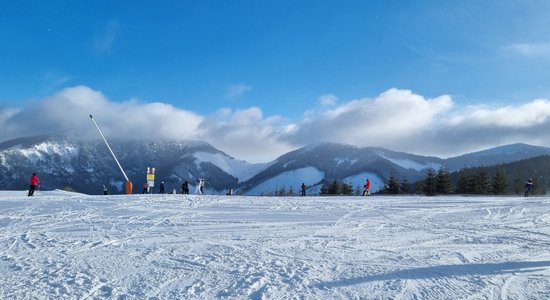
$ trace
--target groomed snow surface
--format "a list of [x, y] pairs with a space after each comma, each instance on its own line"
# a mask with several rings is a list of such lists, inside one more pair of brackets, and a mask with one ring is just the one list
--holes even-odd
[[290, 198], [178, 195], [91, 196], [87, 195], [43, 192], [37, 197], [26, 197], [24, 192], [1, 192], [0, 197], [0, 251], [0, 299], [349, 299], [550, 299], [550, 198], [482, 197], [298, 197]]

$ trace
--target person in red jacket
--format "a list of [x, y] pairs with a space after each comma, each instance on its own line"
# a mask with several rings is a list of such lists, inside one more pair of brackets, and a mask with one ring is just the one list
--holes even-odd
[[40, 181], [36, 174], [37, 173], [33, 173], [30, 179], [30, 186], [28, 194], [28, 196], [33, 196], [35, 190], [37, 185], [40, 185]]
[[364, 186], [365, 187], [364, 196], [368, 196], [370, 195], [370, 191], [371, 185], [370, 179], [367, 178], [366, 182]]

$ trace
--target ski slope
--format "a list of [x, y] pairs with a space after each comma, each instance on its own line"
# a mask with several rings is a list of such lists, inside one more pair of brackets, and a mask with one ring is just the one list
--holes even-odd
[[289, 198], [179, 195], [92, 196], [77, 194], [41, 192], [40, 197], [24, 197], [25, 192], [0, 192], [0, 251], [0, 299], [546, 299], [550, 298], [550, 198], [482, 197], [301, 197]]

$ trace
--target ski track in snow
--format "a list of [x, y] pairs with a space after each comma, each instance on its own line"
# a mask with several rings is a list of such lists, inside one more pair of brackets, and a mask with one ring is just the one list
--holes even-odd
[[261, 197], [174, 195], [90, 196], [4, 196], [0, 195], [0, 271], [3, 277], [0, 293], [2, 299], [348, 299], [549, 299], [550, 294], [550, 198], [486, 197]]

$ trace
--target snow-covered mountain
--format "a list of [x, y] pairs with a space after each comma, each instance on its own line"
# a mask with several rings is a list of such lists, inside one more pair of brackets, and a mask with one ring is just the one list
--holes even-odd
[[[37, 172], [42, 182], [42, 188], [47, 189], [59, 188], [94, 194], [101, 193], [102, 185], [106, 185], [115, 194], [122, 190], [124, 178], [110, 154], [102, 141], [86, 141], [67, 135], [53, 135], [17, 139], [0, 143], [0, 189], [26, 189], [28, 178], [32, 172]], [[207, 143], [192, 141], [169, 142], [133, 141], [112, 141], [110, 145], [128, 176], [134, 185], [134, 193], [141, 192], [146, 176], [147, 167], [154, 167], [156, 171], [156, 184], [164, 180], [167, 192], [178, 189], [183, 181], [189, 181], [193, 193], [197, 177], [207, 177], [206, 189], [210, 193], [221, 193], [239, 184], [239, 178], [246, 181], [265, 165], [254, 165], [236, 159], [216, 149]]]
[[518, 144], [513, 144], [501, 146], [477, 152], [462, 155], [455, 157], [449, 158], [445, 160], [445, 165], [449, 170], [454, 171], [464, 168], [480, 166], [488, 166], [513, 162], [538, 156], [549, 155], [550, 153], [550, 148], [517, 143]]
[[313, 188], [313, 192], [317, 192], [323, 182], [331, 182], [335, 180], [343, 180], [355, 187], [362, 187], [367, 177], [371, 179], [373, 190], [377, 190], [393, 172], [396, 176], [410, 180], [416, 180], [423, 176], [424, 170], [430, 167], [437, 168], [443, 163], [442, 159], [434, 157], [427, 157], [393, 151], [381, 148], [373, 147], [361, 148], [349, 145], [329, 143], [318, 143], [290, 152], [280, 157], [268, 167], [246, 182], [242, 189], [249, 194], [258, 194], [262, 192], [274, 192], [281, 188], [298, 190], [302, 182]]
[[[232, 189], [247, 195], [271, 194], [282, 189], [297, 192], [303, 182], [309, 187], [308, 194], [317, 193], [322, 183], [344, 180], [355, 188], [361, 188], [366, 178], [370, 178], [373, 190], [380, 188], [392, 173], [400, 180], [406, 179], [411, 183], [424, 177], [427, 168], [437, 169], [443, 166], [452, 171], [467, 167], [511, 162], [542, 155], [550, 155], [550, 148], [519, 144], [509, 145], [446, 159], [416, 155], [374, 147], [361, 148], [344, 144], [324, 143], [313, 144], [288, 153], [271, 162], [260, 164], [252, 164], [234, 158], [204, 142], [186, 141], [110, 141], [111, 146], [134, 186], [134, 193], [140, 193], [146, 180], [146, 167], [156, 167], [156, 184], [164, 180], [167, 192], [177, 189], [183, 181], [189, 181], [193, 193], [197, 177], [205, 177], [207, 193], [220, 194]], [[113, 193], [122, 192], [124, 179], [103, 141], [84, 141], [72, 135], [56, 135], [21, 138], [0, 143], [0, 189], [26, 189], [30, 173], [37, 172], [43, 183], [42, 189], [65, 189], [92, 194], [100, 194], [104, 184]]]
[[368, 177], [372, 183], [372, 190], [375, 191], [382, 187], [392, 173], [400, 180], [406, 179], [411, 183], [425, 177], [427, 168], [438, 170], [441, 166], [452, 172], [466, 167], [487, 166], [512, 162], [543, 155], [550, 155], [550, 148], [520, 144], [508, 145], [445, 159], [423, 156], [388, 150], [383, 148], [373, 147], [360, 148], [348, 145], [328, 143], [320, 143], [299, 149], [286, 154], [280, 157], [268, 167], [257, 175], [248, 180], [242, 188], [248, 194], [255, 195], [267, 192], [272, 193], [280, 189], [297, 191], [302, 182], [313, 188], [313, 193], [317, 193], [323, 182], [330, 183], [335, 179], [343, 180], [354, 187], [361, 188]]

